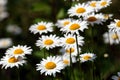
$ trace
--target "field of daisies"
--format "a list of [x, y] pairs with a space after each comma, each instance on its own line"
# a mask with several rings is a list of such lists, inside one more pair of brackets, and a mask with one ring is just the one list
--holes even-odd
[[0, 54], [1, 52], [0, 59], [0, 80], [120, 80], [120, 5], [120, 0], [0, 0]]

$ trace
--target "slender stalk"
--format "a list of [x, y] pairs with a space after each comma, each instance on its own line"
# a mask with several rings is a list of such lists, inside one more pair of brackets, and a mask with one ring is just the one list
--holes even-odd
[[71, 51], [71, 47], [70, 49], [70, 77], [72, 77], [71, 75], [72, 73], [71, 74], [72, 70], [72, 62]]
[[18, 68], [15, 69], [17, 74], [18, 80], [20, 80], [20, 72]]

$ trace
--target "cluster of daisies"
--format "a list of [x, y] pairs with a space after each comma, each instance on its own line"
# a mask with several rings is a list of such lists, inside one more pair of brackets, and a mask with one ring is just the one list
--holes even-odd
[[22, 66], [25, 62], [26, 64], [25, 55], [27, 54], [31, 54], [32, 52], [32, 51], [31, 47], [27, 47], [26, 45], [22, 46], [24, 45], [17, 45], [19, 46], [14, 46], [10, 48], [7, 49], [5, 53], [5, 57], [4, 55], [2, 59], [1, 57], [0, 64], [1, 65], [3, 66], [1, 67], [7, 69], [8, 67], [13, 68], [11, 67], [15, 67], [19, 68], [20, 64]]
[[[84, 32], [85, 29], [88, 29], [88, 26], [93, 26], [96, 24], [101, 24], [101, 26], [104, 22], [112, 17], [112, 14], [103, 14], [99, 12], [102, 9], [108, 6], [112, 3], [111, 0], [102, 0], [100, 1], [92, 1], [86, 2], [81, 4], [81, 3], [76, 4], [73, 6], [68, 10], [68, 15], [71, 17], [69, 18], [59, 20], [54, 24], [51, 22], [42, 22], [44, 21], [39, 22], [36, 24], [31, 25], [29, 29], [32, 33], [37, 34], [38, 32], [40, 36], [39, 38], [36, 42], [36, 46], [37, 46], [41, 49], [45, 48], [45, 49], [49, 50], [54, 48], [57, 47], [61, 47], [61, 48], [59, 52], [63, 53], [61, 55], [49, 56], [45, 59], [43, 58], [37, 66], [37, 71], [38, 69], [41, 73], [41, 74], [45, 73], [45, 75], [51, 75], [55, 76], [57, 74], [55, 73], [60, 73], [62, 69], [63, 69], [67, 66], [71, 65], [71, 63], [80, 62], [93, 61], [96, 57], [96, 55], [95, 54], [90, 52], [82, 54], [81, 49], [81, 48], [84, 44], [84, 37], [81, 36], [80, 32]], [[62, 36], [60, 37], [52, 33], [54, 31], [53, 26], [55, 27], [56, 26], [59, 28], [62, 33]], [[77, 15], [78, 19], [71, 18]]]
[[1, 21], [8, 16], [8, 11], [7, 13], [6, 8], [7, 0], [0, 0], [0, 21]]
[[120, 42], [120, 19], [114, 19], [114, 21], [113, 21], [108, 25], [109, 31], [105, 33], [104, 34], [103, 36], [105, 40], [105, 43], [110, 43], [111, 45], [114, 44], [119, 44]]

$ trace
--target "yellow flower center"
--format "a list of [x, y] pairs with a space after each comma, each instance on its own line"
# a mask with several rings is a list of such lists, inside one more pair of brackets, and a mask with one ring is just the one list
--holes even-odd
[[69, 24], [71, 22], [67, 21], [66, 21], [62, 24], [65, 26]]
[[76, 50], [73, 48], [69, 48], [71, 49], [66, 49], [66, 52], [68, 53], [72, 53]]
[[83, 57], [85, 60], [88, 60], [92, 57], [88, 55], [87, 55]]
[[96, 2], [93, 2], [89, 4], [91, 5], [89, 6], [96, 7]]
[[49, 39], [48, 39], [44, 41], [45, 46], [46, 45], [50, 45], [54, 43], [53, 40]]
[[16, 49], [14, 52], [14, 54], [21, 54], [25, 52], [21, 49]]
[[14, 63], [18, 61], [19, 60], [14, 57], [12, 57], [8, 59], [9, 64], [10, 63]]
[[117, 34], [114, 34], [111, 36], [113, 40], [114, 38], [115, 40], [118, 39], [118, 35]]
[[69, 61], [67, 60], [63, 60], [64, 65], [65, 64], [69, 64]]
[[42, 25], [40, 25], [36, 28], [39, 30], [45, 30], [46, 28], [46, 26]]
[[93, 16], [92, 16], [87, 19], [87, 20], [91, 22], [93, 22], [97, 20], [97, 18]]
[[100, 2], [102, 3], [99, 5], [104, 6], [108, 3], [106, 1], [102, 1], [104, 2]]
[[70, 26], [70, 30], [75, 30], [80, 28], [80, 25], [75, 23]]
[[56, 66], [57, 65], [53, 62], [49, 62], [45, 64], [46, 69], [54, 69]]
[[75, 43], [75, 39], [73, 38], [68, 38], [66, 41], [66, 43], [71, 44]]
[[117, 27], [120, 27], [120, 20], [116, 23]]
[[84, 8], [78, 8], [76, 11], [76, 13], [83, 13], [87, 10]]
[[105, 19], [108, 19], [109, 17], [108, 13], [107, 15], [106, 13], [104, 16]]

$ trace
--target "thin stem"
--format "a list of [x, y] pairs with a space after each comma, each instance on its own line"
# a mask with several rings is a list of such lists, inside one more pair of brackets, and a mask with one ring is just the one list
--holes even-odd
[[72, 63], [71, 52], [71, 47], [70, 50], [70, 78], [71, 76], [72, 72], [71, 74], [72, 70]]

